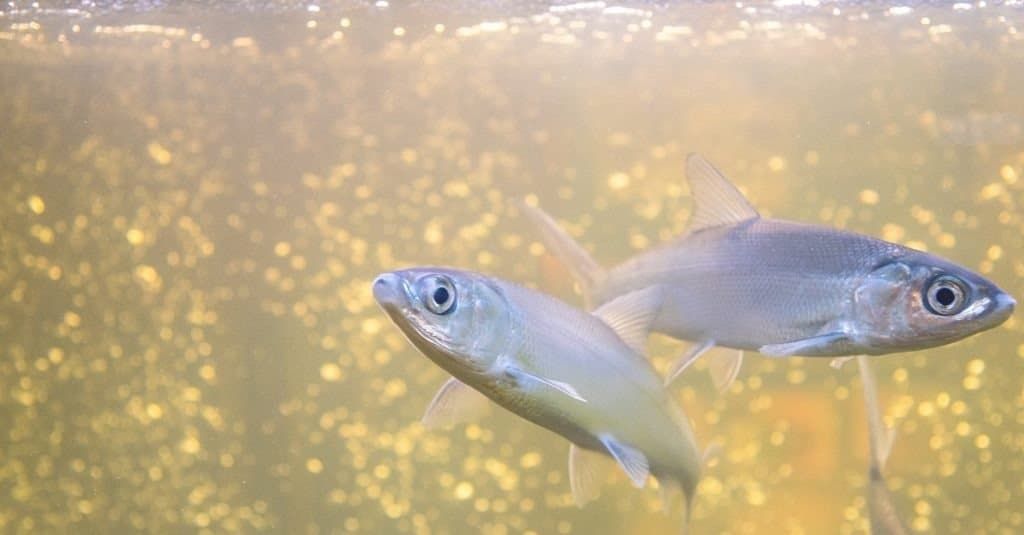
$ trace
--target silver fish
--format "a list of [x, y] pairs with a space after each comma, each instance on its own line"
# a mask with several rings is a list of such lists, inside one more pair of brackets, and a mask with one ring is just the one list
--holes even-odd
[[886, 428], [883, 422], [873, 374], [867, 357], [858, 355], [857, 360], [859, 367], [868, 422], [870, 459], [867, 488], [867, 501], [872, 535], [904, 535], [910, 532], [894, 504], [890, 493], [886, 485], [882, 472], [892, 448], [896, 430]]
[[416, 348], [453, 376], [438, 392], [422, 420], [429, 427], [458, 423], [479, 414], [487, 398], [523, 418], [559, 434], [570, 441], [569, 470], [573, 497], [579, 506], [598, 496], [600, 480], [595, 470], [602, 453], [613, 458], [637, 488], [645, 486], [649, 476], [655, 477], [662, 489], [682, 488], [687, 517], [703, 464], [689, 421], [642, 353], [651, 322], [659, 309], [660, 293], [640, 290], [611, 301], [590, 314], [542, 293], [484, 275], [443, 268], [415, 268], [381, 274], [373, 283], [374, 298]]
[[[538, 207], [521, 204], [524, 213], [539, 227], [544, 243], [566, 264], [582, 284], [586, 306], [598, 306], [618, 296], [644, 288], [661, 287], [665, 299], [652, 327], [654, 331], [696, 343], [673, 364], [670, 380], [704, 352], [714, 346], [756, 351], [769, 356], [815, 356], [874, 355], [922, 349], [946, 344], [999, 325], [1012, 314], [1016, 301], [986, 278], [937, 256], [860, 234], [803, 223], [764, 218], [724, 176], [700, 155], [692, 154], [687, 158], [686, 171], [695, 206], [687, 235], [639, 254], [610, 270], [603, 269], [555, 221]], [[743, 354], [739, 351], [718, 382], [730, 382], [738, 369]]]

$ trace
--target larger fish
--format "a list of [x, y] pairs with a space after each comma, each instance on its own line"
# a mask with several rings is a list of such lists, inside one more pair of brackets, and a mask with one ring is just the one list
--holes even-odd
[[866, 356], [857, 356], [862, 385], [868, 424], [870, 460], [869, 464], [867, 488], [867, 501], [871, 531], [872, 535], [906, 535], [910, 532], [893, 501], [882, 472], [892, 448], [895, 430], [884, 426], [873, 373]]
[[663, 489], [680, 486], [686, 499], [687, 518], [702, 464], [688, 419], [666, 391], [658, 375], [641, 353], [649, 327], [659, 307], [660, 295], [651, 291], [638, 291], [611, 301], [590, 314], [551, 297], [508, 282], [478, 274], [442, 268], [418, 268], [381, 274], [373, 283], [374, 298], [417, 349], [454, 376], [438, 392], [423, 418], [428, 426], [462, 421], [478, 413], [484, 399], [479, 393], [520, 416], [570, 440], [569, 463], [571, 490], [578, 506], [597, 496], [600, 482], [595, 473], [594, 452], [612, 457], [637, 487], [644, 487], [649, 476], [656, 477]]
[[[722, 174], [699, 155], [691, 154], [685, 162], [694, 206], [688, 235], [641, 253], [609, 271], [602, 268], [541, 209], [523, 204], [524, 211], [539, 227], [545, 243], [580, 279], [588, 306], [598, 306], [621, 295], [645, 288], [660, 287], [665, 298], [652, 330], [696, 343], [675, 363], [670, 379], [710, 347], [718, 346], [757, 351], [770, 356], [816, 356], [877, 355], [940, 346], [1001, 324], [1011, 315], [1016, 301], [986, 278], [939, 257], [868, 236], [809, 224], [764, 218]], [[738, 353], [730, 372], [734, 376], [742, 354]]]

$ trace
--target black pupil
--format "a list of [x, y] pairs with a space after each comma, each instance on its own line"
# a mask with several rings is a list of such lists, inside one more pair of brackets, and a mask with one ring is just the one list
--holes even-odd
[[450, 296], [449, 291], [443, 287], [439, 287], [434, 291], [433, 298], [434, 302], [438, 305], [444, 305], [448, 300]]
[[943, 306], [946, 307], [953, 305], [956, 299], [956, 294], [952, 289], [944, 287], [937, 290], [935, 297], [938, 303]]

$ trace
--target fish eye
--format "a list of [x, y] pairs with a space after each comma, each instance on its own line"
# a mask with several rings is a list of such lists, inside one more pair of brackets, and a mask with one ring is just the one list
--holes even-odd
[[967, 300], [967, 292], [963, 282], [953, 276], [939, 276], [931, 282], [925, 294], [924, 303], [927, 309], [936, 314], [946, 316], [957, 314], [965, 307]]
[[428, 277], [421, 281], [421, 299], [427, 309], [436, 314], [441, 315], [449, 313], [454, 307], [456, 300], [456, 293], [454, 285], [449, 278], [441, 275], [434, 275]]

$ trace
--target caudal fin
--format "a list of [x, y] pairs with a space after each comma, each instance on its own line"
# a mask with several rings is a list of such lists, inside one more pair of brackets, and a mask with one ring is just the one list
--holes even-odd
[[523, 201], [518, 201], [518, 206], [523, 213], [540, 231], [541, 239], [544, 244], [572, 273], [581, 286], [585, 306], [589, 309], [595, 304], [591, 301], [593, 289], [605, 278], [605, 270], [591, 257], [589, 253], [558, 225], [556, 221], [539, 207], [531, 205]]

